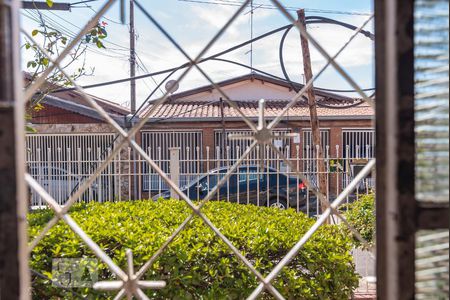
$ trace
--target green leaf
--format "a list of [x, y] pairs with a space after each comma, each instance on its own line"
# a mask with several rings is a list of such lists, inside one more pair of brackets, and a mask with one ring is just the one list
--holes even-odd
[[29, 133], [35, 133], [37, 132], [35, 128], [31, 127], [31, 125], [26, 125], [25, 128], [26, 132]]
[[54, 2], [51, 0], [46, 0], [47, 5], [50, 7], [52, 7]]
[[40, 32], [36, 29], [34, 29], [32, 32], [32, 36], [35, 36]]
[[100, 40], [97, 40], [96, 44], [98, 48], [105, 48], [103, 44]]

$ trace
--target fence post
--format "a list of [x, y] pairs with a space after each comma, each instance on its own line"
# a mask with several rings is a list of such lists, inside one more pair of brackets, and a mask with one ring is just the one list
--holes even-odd
[[[169, 165], [170, 171], [170, 176], [171, 180], [179, 186], [180, 170], [180, 148], [176, 147], [169, 149], [170, 155], [170, 167]], [[179, 199], [179, 195], [177, 194], [173, 188], [171, 188], [170, 191], [170, 197], [173, 199]]]

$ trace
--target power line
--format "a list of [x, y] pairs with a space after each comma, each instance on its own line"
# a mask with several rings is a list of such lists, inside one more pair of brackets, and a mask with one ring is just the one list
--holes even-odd
[[[83, 29], [81, 27], [58, 15], [51, 11], [48, 11], [56, 17], [65, 22], [69, 24], [75, 28], [79, 30]], [[110, 44], [115, 46], [121, 48], [121, 50], [117, 49], [117, 50], [122, 51], [129, 51], [129, 47], [128, 47], [118, 44], [106, 39], [106, 40], [103, 41], [104, 44]], [[74, 36], [77, 34], [75, 33], [60, 23], [57, 22], [57, 24], [58, 24], [67, 30], [69, 30], [72, 34]], [[106, 48], [109, 49], [113, 49], [110, 47]], [[46, 16], [48, 20], [49, 18], [48, 16], [47, 16]], [[92, 11], [96, 12], [95, 10]], [[52, 19], [50, 19], [50, 20], [54, 20]]]
[[[46, 20], [43, 20], [48, 28], [58, 31], [64, 34], [72, 40], [77, 34], [75, 33], [57, 21], [44, 14], [41, 13], [42, 18]], [[113, 54], [106, 54], [105, 51], [100, 51], [93, 46], [89, 44], [85, 44], [88, 51], [104, 56], [118, 59], [123, 61], [128, 59], [128, 56], [124, 54], [115, 52], [110, 48], [105, 48], [106, 52], [109, 52]], [[25, 11], [21, 14], [40, 25], [41, 23], [39, 16], [36, 16], [36, 12]], [[34, 17], [33, 15], [34, 12]]]
[[[145, 72], [145, 74], [147, 74], [151, 73], [144, 63], [141, 58], [136, 51], [136, 57], [138, 61], [138, 65], [137, 63], [138, 68], [143, 69], [141, 70]], [[155, 85], [156, 86], [158, 86], [158, 84], [152, 75], [151, 77], [150, 77]], [[159, 89], [163, 96], [164, 95], [164, 91], [160, 88]], [[149, 89], [151, 90], [150, 86]]]
[[[84, 89], [95, 88], [99, 87], [127, 82], [133, 79], [137, 80], [142, 79], [149, 77], [170, 73], [170, 75], [183, 68], [188, 67], [191, 63], [186, 63], [177, 67], [171, 68], [150, 73], [143, 75], [133, 77], [135, 78], [130, 78], [130, 77], [114, 80], [99, 83], [83, 86]], [[221, 56], [250, 44], [251, 43], [259, 40], [282, 31], [285, 31], [292, 28], [294, 25], [286, 25], [263, 34], [254, 38], [222, 51], [202, 59], [199, 63], [202, 63], [207, 61], [216, 59]], [[307, 23], [316, 23], [321, 22], [320, 19], [327, 19], [325, 18], [312, 16], [307, 18]], [[75, 90], [75, 88], [65, 88], [54, 91], [57, 92]], [[349, 29], [355, 30], [356, 26], [340, 22], [347, 25]], [[265, 74], [270, 76], [269, 73], [259, 70], [257, 71], [261, 73]], [[374, 36], [370, 32], [366, 32], [365, 35]], [[283, 78], [277, 76], [271, 75], [273, 77], [283, 80]], [[249, 67], [243, 64], [239, 64], [242, 66]], [[252, 68], [256, 71], [258, 69]]]
[[[370, 13], [353, 11], [328, 10], [324, 9], [304, 8], [306, 12], [311, 12], [325, 14], [334, 14], [349, 15], [353, 15], [370, 16]], [[226, 6], [241, 6], [242, 2], [238, 1], [228, 0], [210, 0], [212, 1], [204, 0], [177, 0], [183, 2], [187, 2], [203, 4], [219, 5]], [[257, 8], [275, 10], [279, 8], [269, 4], [261, 3], [253, 3], [254, 6], [257, 6]], [[300, 9], [300, 7], [285, 6], [285, 9], [289, 11], [296, 11]]]
[[[191, 63], [185, 63], [185, 64], [172, 68], [134, 77], [134, 79], [129, 77], [121, 79], [104, 82], [90, 85], [83, 86], [84, 89], [90, 88], [94, 88], [103, 86], [107, 85], [116, 84], [127, 82], [133, 79], [138, 80], [141, 79], [153, 76], [166, 74], [169, 73], [173, 73], [183, 68], [188, 67]], [[292, 27], [292, 25], [287, 25], [273, 30], [254, 38], [253, 40], [249, 40], [233, 47], [227, 49], [205, 58], [200, 61], [200, 63], [213, 59], [243, 47], [251, 43], [287, 29], [288, 28]], [[68, 91], [70, 90], [74, 90], [77, 88], [63, 88], [65, 89], [60, 89], [54, 92]]]
[[[53, 18], [50, 17], [43, 12], [27, 11], [26, 12], [31, 15], [33, 14], [38, 17], [41, 16], [45, 19], [45, 23], [52, 25], [53, 29], [61, 32], [67, 35], [68, 37], [73, 38], [76, 36], [76, 33], [59, 22]], [[80, 30], [82, 28], [75, 24], [50, 11], [49, 11], [52, 15], [74, 27]], [[115, 49], [121, 51], [129, 51], [129, 48], [123, 46], [107, 40], [105, 40], [104, 43], [114, 45], [123, 49]], [[127, 57], [121, 53], [117, 53], [113, 51], [112, 52], [113, 48], [109, 47], [105, 49], [117, 55]], [[35, 17], [34, 20], [31, 16], [30, 20], [31, 19], [35, 21], [38, 25], [42, 25], [40, 19]], [[91, 48], [91, 45], [87, 44], [88, 47]], [[98, 49], [93, 49], [96, 50]]]
[[[51, 11], [48, 11], [52, 14], [61, 20], [80, 30], [82, 29], [81, 27], [77, 25], [65, 18], [63, 18], [57, 14]], [[123, 51], [129, 51], [129, 48], [125, 46], [118, 44], [108, 40], [104, 40], [105, 45], [106, 44], [110, 44], [123, 49]], [[96, 13], [97, 13], [96, 11], [91, 8], [92, 11]], [[101, 17], [105, 19], [107, 18], [103, 17]], [[110, 47], [109, 49], [111, 49]]]

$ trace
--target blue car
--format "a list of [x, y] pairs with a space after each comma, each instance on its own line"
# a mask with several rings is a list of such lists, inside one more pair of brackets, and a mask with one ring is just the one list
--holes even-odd
[[[270, 206], [285, 209], [289, 207], [298, 208], [302, 211], [306, 211], [307, 207], [306, 200], [306, 187], [302, 181], [295, 177], [290, 177], [272, 168], [266, 168], [262, 169], [257, 166], [250, 165], [239, 167], [228, 179], [222, 186], [215, 191], [211, 200], [222, 200], [244, 204], [252, 204], [260, 206]], [[205, 198], [208, 193], [214, 189], [227, 172], [228, 168], [224, 167], [211, 170], [210, 172], [192, 181], [186, 186], [182, 187], [182, 191], [192, 200], [201, 200]], [[166, 191], [153, 197], [154, 200], [161, 198], [166, 199], [170, 199], [170, 191]], [[311, 208], [315, 205], [315, 199], [309, 199]]]

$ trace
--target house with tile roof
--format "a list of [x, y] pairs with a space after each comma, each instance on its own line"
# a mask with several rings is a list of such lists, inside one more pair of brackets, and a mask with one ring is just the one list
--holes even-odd
[[[243, 120], [239, 111], [255, 124], [258, 122], [259, 100], [265, 99], [265, 117], [268, 122], [280, 115], [286, 106], [304, 85], [298, 84], [290, 84], [282, 80], [256, 74], [249, 74], [217, 83], [221, 91], [214, 86], [209, 85], [173, 94], [161, 105], [156, 106], [151, 102], [139, 113], [139, 118], [149, 117], [147, 122], [136, 137], [136, 142], [141, 145], [150, 157], [158, 162], [163, 171], [169, 172], [170, 148], [179, 148], [181, 173], [186, 174], [201, 173], [214, 166], [205, 164], [208, 159], [215, 160], [216, 166], [235, 161], [250, 144], [250, 140], [233, 140], [229, 138], [230, 134], [250, 133], [249, 126]], [[88, 174], [114, 145], [117, 132], [75, 91], [65, 91], [47, 95], [43, 102], [45, 109], [38, 112], [33, 112], [31, 121], [38, 132], [27, 136], [27, 142], [29, 161], [41, 162], [54, 161], [61, 161], [65, 164], [82, 165], [82, 171]], [[316, 89], [317, 110], [320, 123], [322, 146], [329, 157], [370, 157], [374, 155], [374, 131], [373, 124], [374, 112], [372, 108], [360, 99], [352, 98]], [[272, 142], [287, 156], [293, 158], [315, 158], [315, 152], [311, 137], [309, 111], [306, 98], [302, 98], [286, 112], [285, 116], [273, 132], [280, 137]], [[164, 189], [160, 179], [144, 162], [143, 157], [137, 157], [135, 164], [130, 148], [123, 148], [116, 159], [118, 165], [110, 168], [104, 172], [113, 172], [115, 177], [121, 178], [112, 186], [127, 190], [121, 195], [127, 195]], [[128, 109], [104, 99], [93, 97], [94, 101], [99, 105], [122, 127], [127, 127], [126, 117], [129, 113]], [[276, 160], [275, 152], [269, 150], [267, 158]], [[248, 158], [255, 159], [259, 155], [254, 150]], [[292, 138], [281, 137], [285, 133], [295, 133]], [[133, 177], [138, 179], [131, 179], [132, 173], [148, 175]], [[131, 188], [138, 187], [133, 193]], [[190, 176], [184, 175], [187, 181]]]
[[[248, 141], [233, 141], [227, 138], [229, 133], [239, 133], [248, 131], [248, 126], [242, 119], [239, 112], [224, 99], [224, 95], [212, 85], [202, 87], [174, 94], [162, 105], [154, 108], [152, 103], [141, 113], [140, 118], [149, 115], [149, 119], [141, 134], [141, 141], [144, 149], [153, 149], [153, 155], [157, 155], [157, 148], [162, 148], [163, 156], [168, 155], [168, 149], [172, 147], [180, 147], [201, 148], [204, 153], [208, 149], [225, 149], [227, 145], [232, 148], [237, 146], [244, 147], [248, 145]], [[322, 134], [322, 144], [329, 147], [328, 151], [340, 153], [350, 146], [352, 152], [356, 151], [356, 147], [360, 147], [362, 156], [368, 144], [373, 150], [374, 138], [374, 130], [373, 126], [374, 110], [364, 101], [316, 89], [317, 110]], [[258, 100], [265, 99], [265, 118], [270, 121], [280, 114], [286, 106], [304, 85], [298, 84], [291, 85], [285, 81], [257, 74], [250, 74], [216, 83], [221, 89], [246, 117], [257, 124], [258, 112]], [[287, 140], [277, 141], [277, 144], [290, 147], [292, 154], [298, 146], [306, 156], [306, 148], [311, 146], [311, 136], [309, 111], [306, 98], [302, 98], [287, 111], [283, 120], [278, 126], [276, 131], [283, 132], [297, 133], [297, 137]]]

